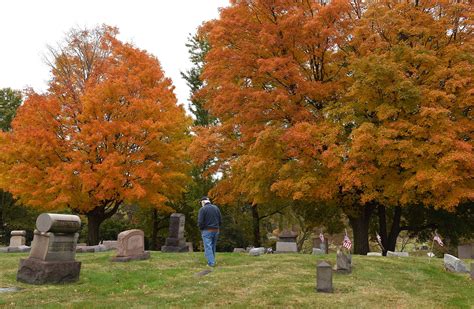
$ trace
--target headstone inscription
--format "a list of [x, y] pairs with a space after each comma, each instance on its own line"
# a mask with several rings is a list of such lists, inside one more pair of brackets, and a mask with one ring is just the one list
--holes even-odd
[[150, 253], [144, 250], [144, 231], [137, 229], [133, 229], [131, 230], [123, 231], [118, 235], [117, 246], [117, 255], [111, 259], [114, 262], [126, 262], [134, 260], [145, 260], [150, 258]]
[[82, 262], [75, 261], [75, 257], [77, 240], [79, 236], [78, 231], [81, 225], [80, 217], [72, 215], [43, 213], [36, 219], [36, 227], [29, 257], [26, 259], [21, 259], [17, 275], [17, 280], [23, 282], [33, 284], [64, 283], [78, 281]]
[[316, 284], [316, 291], [319, 292], [332, 293], [333, 291], [332, 276], [332, 269], [330, 264], [324, 261], [322, 261], [317, 265]]
[[170, 219], [169, 232], [169, 236], [166, 240], [165, 245], [161, 249], [162, 252], [189, 252], [188, 246], [184, 237], [185, 227], [185, 215], [180, 213], [175, 213], [171, 215]]
[[284, 231], [279, 235], [279, 239], [276, 245], [276, 249], [275, 253], [294, 253], [298, 252], [297, 245], [296, 243], [297, 233], [292, 231]]

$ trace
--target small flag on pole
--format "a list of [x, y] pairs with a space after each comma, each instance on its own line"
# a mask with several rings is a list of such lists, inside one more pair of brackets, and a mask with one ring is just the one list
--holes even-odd
[[347, 234], [347, 230], [346, 232], [343, 240], [343, 247], [349, 250], [351, 249], [352, 245], [352, 243], [350, 239]]
[[323, 242], [324, 244], [325, 239], [323, 234], [324, 233], [320, 232], [319, 237], [322, 243]]
[[441, 246], [442, 246], [443, 248], [444, 244], [442, 240], [438, 234], [439, 233], [435, 232], [435, 235], [433, 239], [435, 241]]

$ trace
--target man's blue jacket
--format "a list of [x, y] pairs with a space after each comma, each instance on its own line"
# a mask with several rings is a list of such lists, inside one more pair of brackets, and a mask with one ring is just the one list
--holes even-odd
[[200, 208], [198, 216], [198, 225], [200, 229], [200, 230], [213, 229], [219, 229], [221, 225], [222, 222], [221, 215], [219, 208], [217, 206], [210, 203], [205, 204], [202, 208]]

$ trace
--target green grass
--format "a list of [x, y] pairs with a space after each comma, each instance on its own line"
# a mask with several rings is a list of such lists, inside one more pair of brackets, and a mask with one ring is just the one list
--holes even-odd
[[19, 292], [0, 294], [0, 307], [93, 308], [206, 307], [225, 307], [246, 308], [250, 307], [365, 308], [474, 308], [474, 283], [467, 274], [455, 274], [444, 271], [441, 259], [433, 259], [429, 264], [427, 258], [416, 257], [400, 258], [353, 256], [354, 269], [351, 275], [337, 274], [333, 276], [335, 292], [331, 294], [315, 293], [316, 261], [325, 259], [334, 264], [335, 256], [318, 257], [300, 254], [279, 254], [251, 257], [244, 254], [218, 253], [218, 267], [207, 276], [199, 277], [194, 275], [204, 269], [205, 261], [202, 253], [169, 254], [154, 252], [150, 260], [125, 263], [109, 263], [112, 252], [78, 254], [76, 259], [82, 262], [80, 280], [75, 284], [34, 286], [15, 282], [19, 259], [27, 254], [0, 254], [0, 287], [20, 287], [25, 289]]

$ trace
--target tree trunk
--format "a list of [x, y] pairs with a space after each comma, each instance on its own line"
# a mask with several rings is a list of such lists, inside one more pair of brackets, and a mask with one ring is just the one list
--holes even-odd
[[87, 213], [86, 214], [88, 221], [88, 242], [87, 240], [88, 245], [98, 245], [100, 238], [100, 226], [102, 222], [109, 218], [116, 213], [118, 209], [122, 202], [120, 201], [115, 201], [111, 203], [106, 203], [110, 206], [108, 208], [103, 205], [95, 208]]
[[354, 238], [354, 254], [365, 255], [369, 252], [369, 248], [368, 233], [370, 218], [372, 214], [373, 210], [373, 205], [364, 205], [362, 211], [358, 217], [349, 217], [349, 222], [353, 230]]
[[5, 235], [4, 222], [4, 217], [5, 199], [5, 191], [4, 191], [0, 189], [1, 198], [0, 201], [1, 202], [0, 209], [0, 231], [3, 239], [0, 238], [0, 243], [4, 240], [5, 243], [7, 243], [6, 238], [7, 240], [7, 236]]
[[402, 211], [402, 209], [400, 206], [396, 206], [394, 210], [394, 214], [391, 228], [390, 233], [388, 237], [388, 246], [387, 250], [394, 251], [395, 251], [398, 236], [400, 232], [400, 223]]
[[378, 205], [377, 209], [379, 220], [379, 234], [381, 238], [382, 251], [382, 255], [385, 257], [388, 249], [387, 224], [386, 221], [386, 210], [385, 206], [381, 205]]
[[88, 221], [88, 238], [87, 242], [90, 246], [98, 244], [100, 235], [99, 234], [100, 224], [105, 220], [100, 217], [89, 212], [87, 215]]
[[260, 219], [258, 211], [258, 205], [255, 205], [251, 207], [252, 212], [253, 224], [253, 229], [254, 241], [253, 245], [256, 247], [260, 247], [261, 246], [260, 231]]
[[154, 208], [152, 211], [153, 226], [152, 227], [152, 236], [150, 249], [155, 251], [159, 248], [157, 248], [158, 242], [157, 244], [158, 229], [158, 225], [159, 221], [158, 218], [158, 214], [157, 209]]

